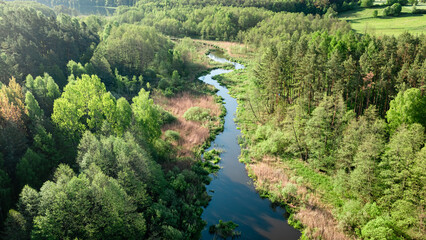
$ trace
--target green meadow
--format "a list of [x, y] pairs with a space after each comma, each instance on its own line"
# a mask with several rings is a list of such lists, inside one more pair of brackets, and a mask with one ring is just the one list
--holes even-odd
[[[378, 35], [393, 35], [397, 36], [407, 31], [416, 34], [426, 33], [426, 14], [411, 14], [412, 6], [403, 6], [401, 14], [395, 17], [383, 17], [383, 10], [386, 6], [381, 6], [382, 2], [376, 2], [372, 8], [361, 8], [344, 12], [338, 15], [339, 19], [345, 20], [351, 23], [353, 29], [360, 33], [366, 33]], [[416, 9], [426, 9], [426, 3], [419, 3]], [[373, 13], [376, 9], [378, 12], [378, 17], [374, 18]]]

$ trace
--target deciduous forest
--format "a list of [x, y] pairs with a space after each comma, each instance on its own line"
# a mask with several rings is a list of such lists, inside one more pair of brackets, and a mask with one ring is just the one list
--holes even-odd
[[[212, 62], [206, 56], [215, 44], [231, 60], [243, 64], [245, 68], [215, 77], [238, 102], [236, 121], [242, 133], [238, 141], [241, 147], [240, 157], [261, 196], [286, 209], [289, 214], [288, 222], [302, 233], [302, 239], [424, 239], [426, 235], [426, 134], [426, 103], [425, 88], [426, 66], [426, 38], [424, 33], [405, 32], [397, 36], [354, 32], [350, 23], [337, 17], [339, 13], [374, 5], [351, 0], [327, 1], [265, 0], [259, 1], [197, 0], [100, 0], [0, 1], [0, 239], [199, 239], [206, 223], [201, 217], [211, 198], [206, 188], [218, 170], [219, 152], [202, 153], [223, 127], [225, 112], [222, 99], [214, 95], [216, 90], [196, 79], [210, 69], [230, 66]], [[81, 10], [91, 7], [106, 7], [114, 10], [110, 16], [78, 14]], [[418, 1], [397, 3], [415, 5]], [[221, 222], [212, 229], [226, 225]]]

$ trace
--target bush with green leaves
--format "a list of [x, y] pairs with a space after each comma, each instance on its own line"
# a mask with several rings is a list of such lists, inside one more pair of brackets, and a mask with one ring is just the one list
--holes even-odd
[[400, 125], [404, 123], [408, 124], [419, 123], [425, 127], [426, 127], [426, 97], [419, 88], [411, 88], [407, 90], [399, 92], [395, 99], [390, 102], [390, 108], [387, 112], [386, 117], [389, 123], [389, 128], [391, 132], [394, 132]]
[[161, 123], [164, 125], [167, 124], [172, 123], [178, 119], [171, 113], [167, 111], [158, 105], [156, 105], [158, 112], [160, 116]]
[[373, 6], [374, 2], [374, 0], [361, 0], [360, 3], [361, 7], [368, 8], [372, 6]]
[[395, 231], [393, 229], [394, 223], [387, 217], [380, 216], [380, 217], [374, 219], [370, 221], [362, 228], [361, 233], [363, 239], [378, 239], [382, 240], [391, 239], [400, 239], [395, 235]]
[[387, 0], [385, 4], [383, 5], [391, 6], [395, 4], [396, 3], [398, 3], [402, 5], [406, 5], [408, 4], [408, 0]]
[[221, 159], [219, 156], [219, 155], [221, 151], [220, 151], [216, 149], [212, 149], [212, 150], [205, 152], [203, 156], [204, 160], [212, 162], [213, 164], [217, 164]]
[[402, 8], [401, 4], [397, 3], [396, 3], [391, 6], [386, 7], [383, 11], [383, 16], [397, 16], [401, 13], [402, 9]]
[[177, 132], [172, 130], [168, 130], [163, 134], [165, 135], [165, 139], [169, 141], [173, 141], [171, 142], [178, 141], [180, 138], [180, 136], [179, 132]]
[[220, 238], [226, 239], [229, 237], [233, 239], [236, 237], [238, 237], [242, 234], [234, 229], [238, 227], [238, 224], [235, 223], [231, 221], [225, 222], [224, 222], [221, 220], [219, 220], [219, 223], [215, 225], [211, 225], [209, 228], [209, 233], [219, 237]]
[[190, 121], [194, 121], [203, 122], [209, 120], [211, 116], [210, 113], [210, 111], [211, 110], [200, 107], [191, 107], [185, 112], [183, 116], [186, 120]]

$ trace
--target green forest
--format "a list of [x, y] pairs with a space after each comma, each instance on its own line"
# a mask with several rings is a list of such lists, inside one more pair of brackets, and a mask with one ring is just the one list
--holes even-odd
[[[200, 156], [223, 127], [224, 107], [212, 88], [196, 79], [208, 70], [225, 66], [209, 61], [207, 55], [214, 44], [231, 60], [244, 64], [245, 68], [215, 77], [238, 101], [237, 122], [242, 134], [238, 141], [241, 147], [240, 161], [246, 164], [247, 170], [261, 196], [285, 208], [290, 214], [289, 223], [302, 232], [302, 239], [424, 239], [426, 235], [426, 85], [426, 35], [407, 31], [398, 36], [355, 32], [349, 22], [339, 19], [337, 14], [364, 8], [374, 8], [373, 2], [345, 0], [261, 0], [163, 0], [70, 0], [0, 1], [0, 239], [200, 239], [202, 230], [207, 226], [201, 216], [211, 197], [206, 188], [218, 166]], [[106, 7], [114, 10], [110, 15], [79, 15], [79, 11], [90, 7]], [[390, 8], [395, 4], [417, 6], [418, 1], [389, 1], [384, 4]], [[179, 110], [185, 104], [187, 112]]]

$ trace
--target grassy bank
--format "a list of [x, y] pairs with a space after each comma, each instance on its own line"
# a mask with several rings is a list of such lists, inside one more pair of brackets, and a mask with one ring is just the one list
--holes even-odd
[[[242, 152], [240, 160], [246, 164], [250, 177], [254, 179], [256, 188], [263, 197], [267, 197], [273, 202], [287, 208], [290, 214], [289, 223], [303, 232], [302, 239], [352, 239], [345, 234], [339, 226], [338, 222], [333, 214], [335, 209], [341, 206], [343, 201], [333, 190], [333, 184], [332, 179], [328, 176], [312, 169], [301, 160], [286, 157], [275, 156], [259, 153], [251, 144], [251, 139], [256, 138], [257, 131], [260, 126], [268, 124], [268, 121], [275, 121], [272, 119], [266, 119], [266, 116], [262, 116], [256, 108], [250, 102], [246, 96], [251, 93], [250, 90], [252, 87], [249, 80], [251, 75], [250, 64], [248, 64], [246, 69], [235, 71], [215, 78], [230, 89], [230, 94], [238, 100], [237, 118], [238, 124], [241, 129], [243, 135], [240, 141]], [[256, 114], [256, 118], [252, 117]]]
[[[198, 77], [207, 74], [213, 69], [220, 67], [224, 67], [224, 65], [210, 60], [205, 53], [210, 50], [203, 44], [193, 40], [194, 54], [192, 60], [195, 62], [193, 70], [189, 77], [185, 79], [187, 88], [184, 92], [175, 93], [171, 96], [166, 95], [161, 91], [154, 91], [153, 96], [154, 102], [171, 114], [175, 118], [162, 125], [163, 139], [168, 140], [172, 140], [172, 144], [177, 150], [177, 157], [183, 159], [189, 159], [199, 156], [210, 144], [215, 138], [217, 134], [223, 131], [224, 121], [224, 117], [227, 111], [223, 105], [223, 99], [215, 94], [218, 91], [213, 86], [205, 84], [198, 80]], [[202, 116], [192, 116], [197, 119], [188, 119], [187, 114], [190, 111], [195, 109], [206, 113]], [[183, 39], [183, 41], [192, 41], [189, 39]], [[178, 39], [174, 41], [182, 41], [182, 39]], [[196, 115], [201, 113], [195, 112]]]

